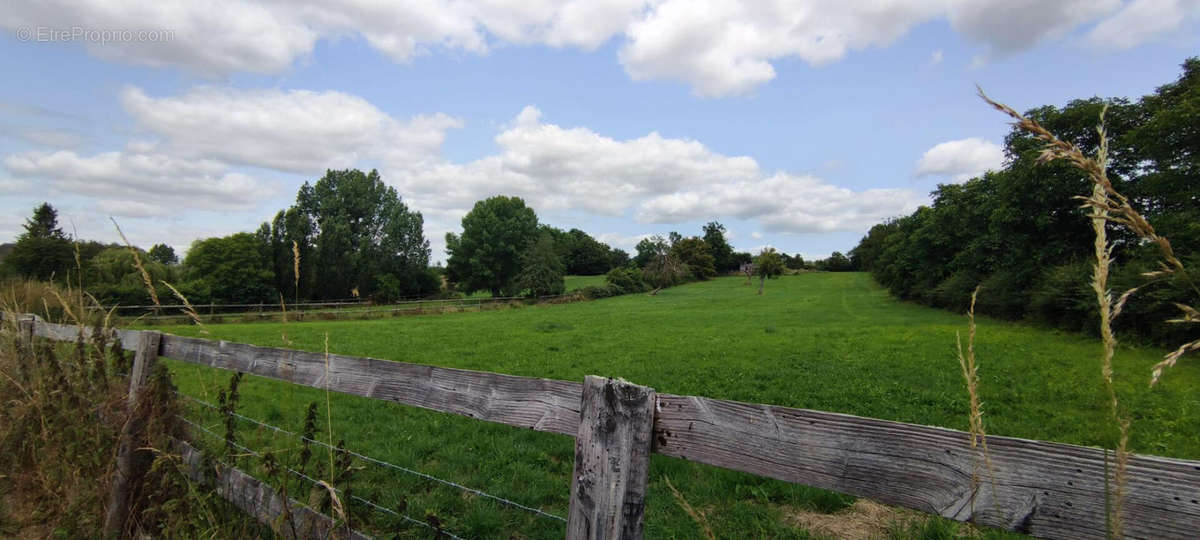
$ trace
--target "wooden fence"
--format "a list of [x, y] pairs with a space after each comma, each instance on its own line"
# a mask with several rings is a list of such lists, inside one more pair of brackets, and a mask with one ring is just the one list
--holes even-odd
[[[945, 517], [1050, 538], [1100, 538], [1106, 536], [1106, 475], [1113, 456], [1102, 449], [1006, 437], [987, 437], [992, 469], [975, 482], [979, 455], [970, 446], [968, 432], [810, 410], [661, 393], [625, 381], [588, 376], [584, 383], [524, 377], [330, 354], [315, 353], [123, 329], [116, 332], [125, 349], [154, 348], [146, 354], [375, 399], [385, 400], [522, 428], [574, 436], [576, 449], [567, 538], [641, 538], [650, 452], [849, 494]], [[1200, 534], [1200, 462], [1136, 455], [1129, 459], [1123, 521], [1129, 538], [1197, 538]], [[26, 322], [32, 335], [74, 342], [81, 336], [78, 326]]]

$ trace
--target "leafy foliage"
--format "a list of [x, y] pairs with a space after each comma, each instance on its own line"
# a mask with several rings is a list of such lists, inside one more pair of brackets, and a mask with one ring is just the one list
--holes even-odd
[[521, 256], [536, 239], [538, 224], [536, 213], [517, 197], [496, 196], [476, 203], [473, 208], [462, 220], [463, 231], [461, 236], [449, 232], [446, 237], [448, 257], [446, 273], [449, 280], [458, 284], [461, 291], [468, 293], [479, 290], [488, 290], [495, 296], [512, 295], [520, 291], [516, 279], [521, 270]]
[[227, 303], [254, 302], [277, 302], [277, 294], [274, 287], [274, 275], [262, 255], [266, 247], [257, 236], [249, 233], [237, 233], [229, 236], [204, 239], [193, 243], [184, 262], [190, 277], [207, 284], [213, 301]]
[[[980, 285], [978, 312], [1012, 319], [1029, 318], [1063, 328], [1095, 330], [1096, 307], [1071, 279], [1087, 284], [1092, 246], [1090, 224], [1076, 198], [1090, 193], [1092, 187], [1086, 175], [1066, 162], [1037, 163], [1043, 143], [1016, 129], [1005, 138], [1006, 167], [960, 184], [940, 185], [933, 194], [933, 204], [909, 215], [873, 226], [849, 257], [898, 297], [961, 311], [974, 285]], [[1109, 135], [1109, 178], [1155, 226], [1159, 234], [1169, 238], [1182, 258], [1195, 257], [1200, 247], [1200, 127], [1200, 59], [1187, 59], [1179, 79], [1138, 100], [1092, 98], [1072, 101], [1063, 107], [1043, 106], [1027, 112], [1028, 116], [1090, 156], [1100, 144], [1094, 125], [1106, 106], [1105, 122]], [[1186, 278], [1172, 277], [1145, 288], [1130, 300], [1122, 317], [1115, 320], [1118, 331], [1157, 341], [1178, 341], [1188, 338], [1186, 325], [1146, 324], [1175, 316], [1174, 303], [1188, 296]], [[1141, 284], [1140, 273], [1156, 270], [1156, 247], [1142, 243], [1122, 228], [1112, 229], [1114, 270], [1111, 284], [1117, 291]]]
[[564, 267], [555, 251], [554, 242], [549, 235], [542, 235], [526, 252], [522, 258], [522, 269], [516, 283], [528, 296], [537, 297], [561, 294], [565, 292]]
[[178, 264], [179, 260], [175, 252], [174, 248], [168, 245], [159, 243], [152, 246], [148, 253], [148, 258], [153, 261], [166, 265]]
[[[436, 282], [426, 275], [431, 251], [423, 233], [423, 216], [406, 206], [394, 188], [384, 184], [376, 170], [365, 173], [356, 169], [329, 172], [314, 184], [305, 183], [298, 192], [295, 205], [277, 214], [270, 224], [264, 223], [257, 234], [264, 247], [264, 256], [273, 275], [273, 289], [298, 298], [329, 299], [347, 298], [356, 292], [362, 296], [380, 295], [390, 297], [428, 294], [436, 290]], [[300, 273], [298, 280], [295, 271], [298, 252]]]
[[67, 278], [69, 270], [74, 267], [74, 253], [71, 243], [57, 223], [57, 211], [46, 202], [35, 209], [31, 218], [24, 223], [25, 232], [21, 234], [11, 252], [3, 259], [7, 272], [26, 278], [47, 281], [53, 278], [61, 281]]

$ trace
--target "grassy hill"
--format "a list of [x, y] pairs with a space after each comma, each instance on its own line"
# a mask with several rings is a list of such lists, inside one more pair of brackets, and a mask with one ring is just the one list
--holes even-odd
[[[667, 392], [817, 409], [962, 429], [967, 429], [967, 398], [955, 354], [955, 333], [967, 327], [963, 316], [893, 300], [863, 273], [811, 273], [771, 280], [761, 297], [740, 278], [724, 278], [665, 290], [656, 296], [632, 295], [597, 301], [496, 311], [361, 321], [211, 326], [213, 338], [282, 347], [284, 332], [294, 348], [322, 351], [326, 334], [331, 352], [549, 378], [580, 380], [587, 374], [617, 376]], [[334, 439], [344, 438], [349, 448], [565, 515], [573, 445], [569, 437], [524, 431], [355, 397], [334, 395], [331, 402]], [[1091, 339], [980, 317], [977, 344], [986, 425], [990, 434], [1109, 446], [1113, 431], [1107, 423], [1098, 365], [1099, 344]], [[665, 486], [667, 476], [693, 507], [707, 509], [709, 521], [719, 536], [805, 537], [793, 516], [806, 511], [832, 512], [848, 506], [852, 498], [657, 456], [652, 461], [647, 537], [695, 537], [700, 531]], [[1138, 452], [1186, 458], [1200, 458], [1200, 366], [1184, 362], [1153, 389], [1147, 388], [1149, 369], [1163, 354], [1158, 349], [1121, 348], [1117, 357], [1119, 393], [1136, 414], [1131, 447]], [[435, 510], [450, 529], [481, 537], [516, 529], [531, 537], [561, 537], [561, 527], [439, 488], [426, 491], [422, 483], [367, 469], [361, 483], [377, 497]], [[242, 412], [298, 431], [308, 402], [324, 403], [324, 392], [251, 377], [242, 382]], [[212, 400], [227, 376], [204, 368], [172, 363], [181, 391]], [[251, 433], [264, 448], [287, 443]], [[195, 336], [196, 327], [176, 327], [165, 331]]]

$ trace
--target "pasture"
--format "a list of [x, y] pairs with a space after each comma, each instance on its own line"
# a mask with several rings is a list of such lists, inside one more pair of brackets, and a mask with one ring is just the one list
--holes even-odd
[[[763, 297], [742, 278], [723, 278], [664, 290], [656, 296], [634, 295], [580, 303], [364, 321], [209, 325], [210, 337], [240, 342], [322, 351], [327, 335], [330, 352], [546, 378], [578, 380], [589, 374], [619, 377], [667, 392], [808, 408], [960, 429], [967, 429], [967, 397], [955, 353], [955, 331], [966, 331], [965, 317], [893, 300], [864, 273], [809, 273], [768, 281]], [[344, 439], [350, 449], [564, 516], [573, 456], [572, 439], [349, 396], [330, 397], [333, 440]], [[986, 426], [990, 434], [1110, 446], [1114, 430], [1108, 421], [1098, 368], [1099, 343], [1093, 339], [980, 317], [977, 344]], [[691, 507], [699, 510], [718, 537], [806, 537], [803, 515], [844, 510], [852, 498], [654, 455], [647, 511], [647, 538], [696, 537], [702, 531], [667, 487], [668, 478]], [[1153, 389], [1147, 387], [1149, 368], [1162, 356], [1160, 350], [1122, 347], [1117, 354], [1118, 392], [1134, 414], [1132, 450], [1169, 457], [1200, 458], [1200, 368], [1185, 361]], [[419, 515], [433, 514], [452, 531], [471, 537], [506, 535], [512, 530], [528, 537], [561, 537], [561, 525], [423, 481], [370, 467], [361, 471], [356, 490]], [[325, 392], [247, 376], [241, 386], [241, 413], [299, 432], [308, 403], [320, 404], [319, 438], [325, 439]], [[227, 377], [202, 367], [169, 362], [181, 391], [212, 402]], [[244, 425], [241, 441], [254, 448], [293, 452], [295, 443]], [[911, 530], [893, 527], [894, 536], [947, 532], [950, 524], [935, 520]], [[198, 327], [164, 327], [165, 332], [198, 336]], [[218, 419], [197, 410], [213, 429]]]

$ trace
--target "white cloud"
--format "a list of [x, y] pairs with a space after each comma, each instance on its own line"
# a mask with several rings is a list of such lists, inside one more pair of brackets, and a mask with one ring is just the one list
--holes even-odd
[[728, 216], [760, 222], [765, 231], [780, 233], [820, 233], [840, 231], [860, 231], [886, 218], [910, 212], [922, 202], [910, 189], [871, 189], [858, 192], [833, 185], [813, 176], [779, 173], [768, 177], [697, 185], [653, 198], [639, 205], [637, 216], [640, 221], [667, 223]]
[[13, 176], [42, 184], [60, 193], [91, 196], [105, 202], [111, 210], [130, 210], [131, 214], [118, 214], [138, 217], [148, 215], [145, 205], [157, 205], [165, 208], [163, 213], [202, 209], [240, 210], [254, 208], [261, 200], [274, 194], [278, 190], [274, 184], [241, 173], [231, 172], [221, 163], [205, 160], [193, 161], [162, 154], [148, 154], [109, 152], [88, 156], [80, 156], [73, 151], [31, 152], [7, 156], [3, 163]]
[[11, 179], [0, 179], [0, 192], [11, 194], [24, 193], [30, 191], [32, 187], [32, 183], [27, 181]]
[[[612, 217], [633, 215], [645, 222], [667, 223], [724, 218], [756, 221], [761, 230], [786, 233], [859, 231], [882, 219], [911, 211], [919, 201], [913, 191], [901, 189], [848, 190], [813, 176], [764, 173], [753, 157], [721, 155], [695, 140], [668, 138], [654, 132], [631, 139], [613, 139], [583, 127], [565, 127], [544, 121], [537, 107], [526, 107], [494, 137], [499, 152], [465, 163], [450, 162], [441, 153], [444, 130], [457, 123], [443, 114], [396, 120], [359, 97], [333, 92], [223, 90], [204, 87], [176, 97], [152, 98], [133, 88], [123, 91], [121, 100], [141, 131], [121, 150], [85, 156], [66, 150], [9, 155], [2, 162], [13, 180], [39, 183], [51, 191], [90, 198], [94, 209], [130, 218], [174, 216], [179, 213], [220, 210], [265, 212], [259, 206], [282, 191], [278, 183], [245, 173], [239, 166], [259, 167], [267, 178], [292, 172], [318, 177], [325, 167], [379, 166], [384, 180], [397, 188], [409, 205], [426, 216], [426, 235], [439, 251], [445, 231], [458, 230], [458, 221], [477, 200], [499, 194], [520, 196], [539, 212], [572, 211]], [[604, 240], [631, 248], [639, 238], [610, 236]]]
[[622, 249], [632, 253], [635, 249], [637, 244], [643, 240], [652, 236], [651, 234], [643, 234], [630, 236], [617, 233], [603, 233], [594, 236], [597, 240], [610, 246]]
[[763, 236], [761, 232], [757, 231], [753, 231], [750, 236], [754, 239], [762, 239]]
[[188, 159], [212, 159], [232, 164], [257, 166], [298, 173], [317, 174], [325, 170], [350, 167], [367, 157], [387, 157], [396, 161], [422, 161], [439, 152], [446, 130], [461, 123], [445, 115], [419, 116], [405, 122], [398, 121], [359, 97], [334, 91], [237, 90], [202, 87], [178, 97], [152, 98], [137, 88], [127, 88], [120, 94], [123, 105], [141, 128], [162, 138], [161, 150]]
[[748, 2], [668, 0], [656, 6], [644, 19], [635, 22], [627, 29], [628, 43], [620, 52], [621, 62], [634, 79], [673, 79], [689, 83], [698, 95], [719, 96], [746, 92], [774, 78], [773, 60], [794, 57], [816, 66], [839, 60], [851, 50], [887, 45], [907, 32], [913, 25], [936, 16], [940, 9], [940, 1], [909, 0], [862, 3], [827, 0], [792, 2], [783, 0]]
[[1122, 50], [1130, 48], [1177, 30], [1183, 22], [1200, 17], [1200, 2], [1180, 0], [1136, 0], [1126, 3], [1116, 14], [1097, 25], [1089, 34], [1088, 39], [1099, 48]]
[[176, 66], [216, 77], [238, 72], [282, 72], [310, 54], [317, 41], [356, 37], [401, 63], [432, 50], [481, 54], [505, 44], [571, 47], [592, 50], [614, 38], [623, 40], [618, 59], [633, 79], [666, 79], [688, 83], [699, 96], [721, 96], [748, 92], [776, 77], [774, 62], [793, 57], [816, 67], [841, 59], [852, 51], [889, 45], [919, 24], [944, 18], [960, 34], [985, 48], [979, 59], [1012, 53], [1098, 22], [1091, 38], [1125, 48], [1177, 29], [1181, 15], [1195, 14], [1196, 8], [1184, 0], [1135, 0], [1122, 5], [1121, 0], [966, 0], [881, 0], [867, 3], [832, 0], [770, 0], [737, 2], [722, 0], [495, 0], [483, 3], [337, 0], [300, 2], [225, 0], [197, 2], [138, 0], [116, 4], [103, 0], [27, 0], [0, 3], [0, 27], [13, 31], [23, 27], [153, 30], [170, 30], [172, 38], [166, 41], [87, 43], [88, 50], [102, 58], [148, 66]]
[[926, 151], [918, 161], [916, 173], [920, 176], [951, 176], [957, 181], [963, 181], [981, 175], [986, 171], [1000, 169], [1004, 161], [1003, 146], [978, 138], [967, 138], [940, 143]]
[[942, 63], [944, 59], [944, 53], [942, 49], [937, 49], [932, 53], [929, 61], [930, 65], [938, 65]]
[[958, 0], [947, 4], [946, 16], [955, 30], [969, 39], [983, 45], [989, 49], [990, 54], [1005, 54], [1029, 48], [1044, 39], [1060, 36], [1087, 22], [1094, 21], [1116, 10], [1120, 5], [1120, 0]]

